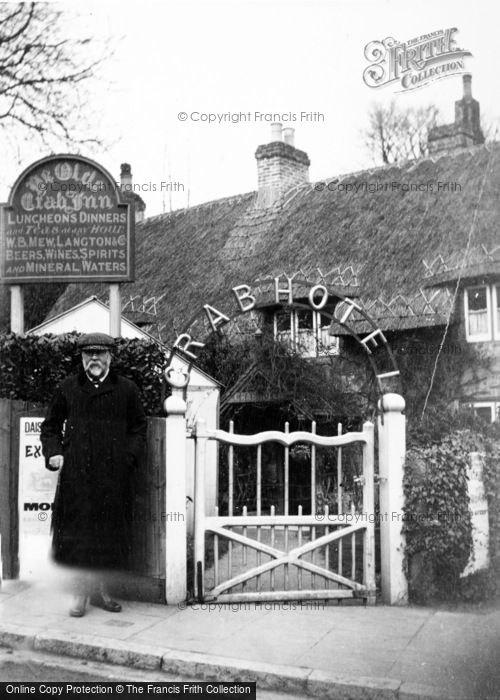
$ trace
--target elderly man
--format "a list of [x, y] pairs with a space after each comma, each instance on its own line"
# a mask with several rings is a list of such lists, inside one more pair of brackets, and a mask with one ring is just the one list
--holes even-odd
[[88, 597], [91, 603], [111, 612], [120, 612], [121, 606], [111, 599], [105, 585], [105, 573], [127, 569], [130, 546], [131, 496], [134, 469], [144, 451], [146, 435], [146, 419], [137, 388], [133, 382], [114, 373], [110, 366], [114, 338], [103, 333], [91, 333], [80, 337], [77, 344], [82, 353], [82, 365], [79, 375], [68, 377], [57, 389], [46, 418], [41, 427], [41, 438], [47, 469], [61, 471], [54, 503], [52, 522], [53, 539], [52, 546], [54, 560], [59, 563], [80, 568], [80, 572], [70, 612], [71, 616], [84, 616]]

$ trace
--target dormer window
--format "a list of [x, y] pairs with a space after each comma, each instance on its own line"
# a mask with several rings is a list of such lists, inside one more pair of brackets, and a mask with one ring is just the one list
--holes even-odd
[[466, 289], [464, 295], [465, 325], [466, 337], [469, 342], [478, 342], [496, 340], [500, 340], [500, 285], [478, 285]]
[[500, 285], [492, 285], [492, 297], [493, 319], [493, 325], [494, 339], [500, 339]]
[[485, 422], [490, 423], [498, 421], [500, 418], [500, 401], [479, 401], [463, 405], [467, 408], [476, 416], [482, 418]]
[[338, 338], [329, 335], [329, 320], [319, 312], [312, 309], [292, 308], [281, 308], [274, 313], [274, 337], [278, 340], [289, 343], [295, 350], [305, 357], [315, 357], [327, 354], [337, 354], [339, 345]]

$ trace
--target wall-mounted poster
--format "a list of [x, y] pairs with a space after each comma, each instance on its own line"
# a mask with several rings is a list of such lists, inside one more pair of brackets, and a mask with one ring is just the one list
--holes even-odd
[[468, 468], [468, 483], [469, 509], [471, 514], [473, 547], [471, 555], [466, 567], [462, 573], [463, 577], [474, 573], [479, 570], [487, 568], [489, 564], [489, 531], [488, 508], [483, 479], [483, 466], [484, 454], [473, 451], [470, 455], [470, 464]]
[[21, 578], [33, 575], [47, 560], [49, 553], [51, 540], [50, 529], [51, 517], [58, 476], [58, 472], [52, 472], [46, 469], [40, 439], [40, 427], [44, 417], [20, 417], [19, 465], [19, 548], [20, 574]]

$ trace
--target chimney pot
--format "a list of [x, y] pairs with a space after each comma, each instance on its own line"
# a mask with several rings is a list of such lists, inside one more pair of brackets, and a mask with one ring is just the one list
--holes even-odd
[[128, 163], [122, 163], [120, 167], [120, 181], [122, 196], [124, 200], [129, 202], [132, 204], [135, 215], [135, 222], [138, 223], [144, 220], [145, 216], [145, 210], [146, 206], [142, 198], [133, 191], [131, 165]]
[[272, 123], [271, 126], [271, 142], [282, 141], [282, 124], [280, 123]]
[[122, 163], [121, 166], [120, 173], [121, 185], [122, 187], [126, 186], [130, 187], [132, 184], [132, 178], [131, 165], [127, 163]]
[[471, 87], [472, 75], [468, 73], [463, 75], [463, 94], [464, 98], [472, 98], [472, 92]]
[[283, 134], [284, 142], [292, 146], [294, 146], [294, 137], [295, 129], [291, 127], [288, 127], [283, 129]]

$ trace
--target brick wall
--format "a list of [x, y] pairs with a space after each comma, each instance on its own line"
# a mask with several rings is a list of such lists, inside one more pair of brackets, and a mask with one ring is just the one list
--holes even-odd
[[458, 148], [462, 148], [474, 145], [473, 134], [454, 125], [443, 125], [443, 126], [432, 129], [429, 135], [428, 142], [428, 149], [430, 154], [438, 152], [451, 151]]
[[289, 190], [295, 186], [309, 181], [309, 169], [310, 161], [306, 153], [285, 142], [277, 141], [259, 146], [255, 154], [258, 170], [258, 193], [257, 206], [262, 207], [270, 206]]

